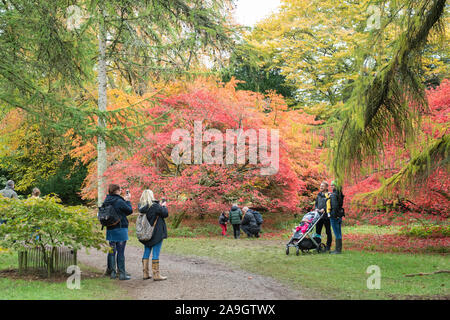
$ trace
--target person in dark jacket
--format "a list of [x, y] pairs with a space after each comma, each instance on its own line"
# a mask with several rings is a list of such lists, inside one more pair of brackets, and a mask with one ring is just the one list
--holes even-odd
[[238, 204], [233, 204], [230, 211], [229, 216], [229, 220], [233, 227], [234, 238], [239, 240], [240, 234], [240, 229], [241, 225], [242, 213], [241, 209], [236, 205]]
[[326, 251], [330, 251], [332, 243], [332, 234], [329, 216], [330, 212], [327, 212], [327, 201], [329, 201], [328, 183], [324, 181], [320, 186], [320, 191], [316, 198], [315, 205], [315, 209], [318, 209], [320, 213], [325, 213], [322, 219], [320, 219], [316, 225], [316, 232], [320, 237], [323, 226], [325, 226], [327, 237], [326, 247]]
[[151, 240], [143, 241], [139, 240], [144, 246], [144, 252], [142, 260], [143, 268], [143, 280], [152, 278], [149, 273], [149, 260], [151, 252], [153, 252], [152, 259], [152, 266], [153, 280], [156, 281], [166, 280], [168, 278], [161, 275], [159, 269], [159, 256], [163, 241], [163, 239], [167, 239], [167, 229], [165, 220], [168, 216], [168, 211], [165, 199], [163, 199], [161, 203], [155, 199], [153, 192], [150, 190], [143, 190], [138, 207], [140, 213], [145, 213], [148, 221], [154, 228]]
[[336, 247], [334, 251], [330, 252], [332, 254], [340, 254], [342, 250], [342, 234], [341, 229], [343, 213], [342, 209], [344, 196], [342, 193], [341, 188], [338, 187], [336, 182], [334, 180], [331, 184], [333, 191], [331, 195], [330, 194], [331, 204], [330, 223], [334, 233], [335, 237]]
[[219, 217], [219, 225], [221, 226], [222, 230], [222, 236], [226, 236], [227, 228], [227, 223], [229, 219], [227, 216], [227, 214], [224, 210]]
[[242, 219], [241, 226], [242, 230], [246, 233], [248, 237], [253, 237], [257, 235], [259, 229], [258, 226], [256, 219], [253, 213], [248, 207], [244, 207], [242, 211], [243, 211], [244, 214]]
[[253, 214], [256, 220], [257, 226], [258, 226], [258, 230], [255, 236], [258, 238], [260, 237], [261, 227], [262, 227], [263, 219], [261, 213], [255, 210], [249, 209]]
[[128, 191], [124, 199], [121, 195], [122, 190], [120, 186], [115, 184], [111, 184], [108, 189], [108, 193], [102, 206], [112, 205], [121, 218], [119, 222], [116, 225], [107, 227], [106, 238], [109, 242], [112, 252], [108, 253], [107, 262], [107, 269], [106, 274], [109, 274], [111, 279], [115, 279], [117, 275], [116, 266], [116, 260], [117, 262], [117, 269], [119, 273], [119, 280], [128, 280], [132, 277], [125, 271], [125, 247], [128, 240], [128, 221], [127, 216], [132, 214], [133, 210], [130, 200], [131, 196]]

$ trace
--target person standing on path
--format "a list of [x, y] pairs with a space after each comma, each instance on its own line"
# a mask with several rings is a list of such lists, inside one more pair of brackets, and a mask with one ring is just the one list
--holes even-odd
[[168, 210], [166, 204], [166, 200], [162, 199], [161, 203], [155, 199], [153, 192], [150, 190], [143, 190], [138, 207], [140, 213], [145, 213], [148, 221], [154, 228], [151, 239], [145, 241], [139, 240], [144, 246], [144, 252], [142, 260], [143, 268], [143, 279], [146, 280], [151, 278], [149, 271], [149, 261], [150, 255], [153, 251], [152, 260], [152, 266], [153, 280], [156, 281], [166, 280], [168, 278], [161, 275], [159, 268], [159, 256], [163, 241], [163, 239], [167, 239], [167, 229], [165, 220], [168, 216]]
[[[110, 245], [112, 252], [108, 253], [107, 260], [107, 269], [106, 274], [109, 274], [111, 279], [115, 279], [119, 271], [119, 280], [127, 280], [131, 279], [130, 275], [126, 272], [125, 265], [125, 251], [126, 243], [128, 240], [128, 221], [127, 216], [132, 214], [133, 212], [132, 206], [130, 201], [131, 195], [128, 191], [128, 189], [124, 199], [121, 195], [122, 191], [121, 186], [114, 184], [109, 184], [108, 193], [102, 206], [112, 205], [120, 217], [120, 221], [116, 225], [107, 227], [106, 238]], [[117, 262], [117, 271], [116, 270], [116, 260]]]
[[240, 208], [236, 205], [238, 204], [233, 204], [230, 211], [229, 216], [229, 220], [232, 225], [233, 229], [234, 238], [239, 240], [240, 236], [240, 229], [242, 216], [242, 212]]
[[327, 208], [327, 204], [329, 204], [330, 198], [328, 191], [328, 183], [324, 181], [320, 186], [320, 191], [316, 198], [315, 205], [315, 209], [318, 209], [320, 213], [325, 213], [322, 219], [320, 219], [316, 225], [316, 233], [321, 236], [322, 227], [325, 226], [327, 238], [326, 247], [326, 251], [330, 251], [332, 243], [332, 234], [329, 215], [330, 214], [329, 209], [329, 205]]
[[343, 200], [344, 196], [342, 193], [341, 188], [338, 187], [334, 180], [331, 184], [333, 191], [330, 196], [331, 204], [330, 223], [332, 228], [335, 235], [335, 239], [336, 247], [334, 251], [330, 252], [332, 254], [340, 254], [342, 250], [342, 233], [341, 228], [342, 222], [342, 218], [344, 215], [344, 211], [342, 210], [343, 204]]

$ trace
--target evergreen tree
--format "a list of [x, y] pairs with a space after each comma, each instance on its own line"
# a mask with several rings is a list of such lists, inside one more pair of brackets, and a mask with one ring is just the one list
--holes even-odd
[[[52, 129], [64, 132], [70, 129], [84, 137], [97, 137], [98, 153], [99, 201], [104, 198], [103, 173], [107, 166], [106, 157], [106, 146], [118, 143], [129, 143], [128, 139], [134, 139], [136, 129], [145, 127], [148, 122], [137, 105], [113, 111], [107, 111], [106, 91], [108, 84], [114, 86], [114, 78], [124, 77], [135, 90], [142, 94], [151, 77], [173, 77], [187, 71], [192, 61], [199, 58], [198, 52], [215, 52], [228, 42], [230, 31], [226, 26], [228, 0], [214, 0], [206, 2], [197, 0], [158, 0], [150, 1], [108, 0], [52, 1], [4, 0], [0, 5], [1, 24], [0, 29], [0, 99], [7, 108], [20, 108], [26, 111], [34, 121], [46, 124]], [[95, 81], [94, 73], [95, 61], [97, 74], [98, 98], [89, 89]]]
[[[368, 42], [360, 48], [358, 58], [362, 66], [360, 75], [354, 84], [352, 94], [343, 109], [341, 115], [343, 119], [338, 127], [332, 146], [332, 163], [334, 172], [341, 178], [350, 178], [349, 173], [361, 164], [363, 160], [370, 160], [376, 164], [382, 161], [383, 144], [388, 136], [392, 140], [408, 142], [410, 147], [414, 148], [415, 137], [420, 127], [420, 113], [426, 111], [427, 103], [424, 94], [424, 85], [420, 78], [421, 56], [431, 33], [442, 33], [445, 27], [444, 21], [445, 0], [402, 1], [374, 1], [373, 3], [393, 13], [401, 14], [396, 21], [402, 31], [386, 45], [379, 46], [384, 34], [390, 30], [393, 19], [388, 15], [382, 20], [380, 29], [372, 31]], [[409, 163], [386, 183], [392, 187], [401, 183], [410, 182], [431, 172], [430, 166], [445, 166], [448, 170], [448, 150], [450, 146], [449, 136], [445, 134], [437, 140], [430, 140], [428, 145], [410, 159]], [[373, 70], [367, 70], [363, 61], [369, 56], [375, 56], [376, 64]]]

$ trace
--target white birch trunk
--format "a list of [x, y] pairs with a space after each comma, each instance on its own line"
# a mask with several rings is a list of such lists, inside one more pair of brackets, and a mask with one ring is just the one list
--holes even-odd
[[[106, 52], [106, 38], [105, 31], [103, 27], [103, 22], [101, 21], [98, 35], [99, 45], [98, 72], [98, 105], [99, 111], [106, 111], [107, 101], [107, 86], [106, 63], [105, 50]], [[103, 137], [99, 135], [98, 137], [97, 152], [98, 152], [97, 159], [98, 195], [98, 205], [101, 206], [106, 196], [106, 188], [105, 179], [103, 175], [107, 168], [107, 156], [106, 143]], [[99, 117], [98, 122], [99, 128], [105, 128], [106, 124], [103, 118]], [[99, 18], [103, 21], [103, 17]]]

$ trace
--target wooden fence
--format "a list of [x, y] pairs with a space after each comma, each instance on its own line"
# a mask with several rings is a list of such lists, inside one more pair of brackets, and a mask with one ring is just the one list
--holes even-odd
[[77, 265], [77, 252], [76, 250], [64, 247], [47, 247], [43, 248], [39, 247], [34, 247], [32, 248], [25, 248], [18, 253], [19, 273], [36, 272], [36, 271], [44, 273], [48, 276], [58, 272], [65, 272], [70, 265]]

